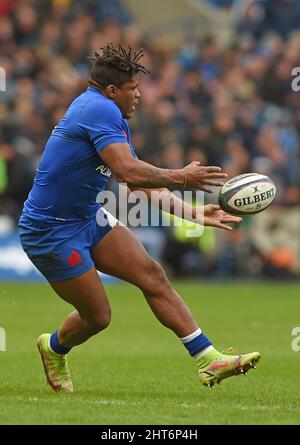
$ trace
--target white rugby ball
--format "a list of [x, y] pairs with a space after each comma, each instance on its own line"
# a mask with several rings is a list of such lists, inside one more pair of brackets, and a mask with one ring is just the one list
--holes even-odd
[[274, 200], [276, 193], [276, 188], [272, 180], [266, 175], [255, 173], [248, 173], [231, 178], [224, 184], [220, 192], [218, 200], [221, 208], [228, 213], [239, 216], [256, 214], [267, 208]]

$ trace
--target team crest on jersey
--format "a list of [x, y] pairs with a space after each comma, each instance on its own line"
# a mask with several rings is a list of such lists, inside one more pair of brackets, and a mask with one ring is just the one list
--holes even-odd
[[80, 254], [75, 250], [71, 250], [71, 254], [72, 255], [68, 256], [67, 261], [70, 267], [80, 266], [82, 263], [82, 258]]
[[104, 165], [101, 165], [97, 167], [96, 170], [97, 171], [101, 174], [107, 177], [110, 177], [111, 175], [111, 171], [108, 167]]

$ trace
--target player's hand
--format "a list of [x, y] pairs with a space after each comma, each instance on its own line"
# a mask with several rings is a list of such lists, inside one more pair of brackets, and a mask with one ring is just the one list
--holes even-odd
[[182, 169], [185, 178], [184, 183], [184, 188], [197, 188], [205, 192], [212, 193], [212, 190], [206, 186], [215, 186], [220, 187], [224, 184], [217, 179], [226, 178], [229, 176], [226, 174], [221, 172], [221, 168], [214, 166], [201, 166], [200, 162], [194, 161]]
[[204, 226], [211, 226], [220, 228], [231, 231], [234, 229], [226, 224], [230, 223], [238, 223], [242, 221], [242, 218], [235, 216], [229, 214], [220, 209], [221, 208], [217, 205], [210, 204], [203, 207], [204, 215]]

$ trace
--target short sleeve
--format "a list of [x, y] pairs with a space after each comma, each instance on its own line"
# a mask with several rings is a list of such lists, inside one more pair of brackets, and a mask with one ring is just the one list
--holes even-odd
[[85, 132], [97, 151], [99, 153], [110, 144], [117, 143], [128, 143], [126, 135], [124, 131], [122, 114], [116, 104], [108, 99], [106, 102], [94, 100], [87, 103], [81, 115], [81, 119], [79, 125], [81, 129]]

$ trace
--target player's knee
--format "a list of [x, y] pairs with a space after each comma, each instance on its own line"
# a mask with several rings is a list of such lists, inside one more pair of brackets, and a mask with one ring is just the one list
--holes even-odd
[[144, 272], [144, 277], [142, 285], [144, 291], [152, 293], [156, 293], [161, 291], [167, 284], [168, 286], [168, 280], [164, 271], [161, 265], [152, 258]]
[[111, 319], [111, 312], [110, 307], [109, 309], [93, 314], [93, 316], [88, 320], [88, 324], [91, 332], [95, 334], [105, 329], [109, 326]]

